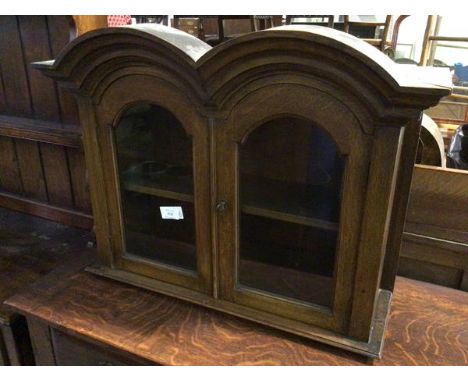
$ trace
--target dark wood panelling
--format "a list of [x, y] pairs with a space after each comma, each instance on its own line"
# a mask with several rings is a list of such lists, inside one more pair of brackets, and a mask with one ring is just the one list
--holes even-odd
[[[59, 17], [53, 16], [47, 16], [47, 21], [49, 34], [50, 46], [51, 49], [49, 58], [56, 58], [60, 52], [76, 35], [71, 17], [67, 17], [63, 16]], [[60, 116], [62, 123], [73, 124], [79, 124], [79, 120], [77, 106], [72, 94], [57, 86], [58, 99], [60, 103], [61, 116]]]
[[18, 16], [19, 29], [24, 53], [24, 61], [29, 81], [29, 86], [31, 97], [32, 106], [35, 118], [44, 120], [55, 121], [60, 121], [60, 113], [55, 84], [32, 67], [30, 63], [35, 61], [48, 60], [51, 56], [51, 50], [49, 44], [49, 38], [45, 16]]
[[0, 188], [5, 191], [17, 193], [23, 193], [23, 187], [21, 181], [20, 174], [14, 141], [10, 138], [0, 136]]
[[0, 67], [0, 113], [5, 113], [6, 111], [6, 106], [5, 89], [3, 80], [3, 76], [1, 68], [1, 65]]
[[31, 103], [28, 80], [26, 70], [26, 63], [24, 58], [20, 33], [19, 34], [18, 19], [16, 16], [0, 16], [0, 62], [7, 106], [6, 110], [6, 114], [22, 116], [32, 116], [32, 112]]
[[74, 205], [76, 209], [91, 213], [91, 204], [89, 194], [88, 180], [85, 165], [85, 160], [84, 153], [79, 150], [67, 148], [66, 152], [67, 152], [71, 181], [74, 198]]
[[69, 207], [73, 207], [73, 201], [68, 164], [65, 148], [60, 146], [45, 144], [40, 144], [44, 169], [44, 173], [47, 184], [48, 195], [50, 203], [55, 205]]
[[24, 190], [24, 196], [30, 198], [42, 201], [47, 201], [48, 200], [46, 187], [43, 173], [41, 160], [38, 143], [33, 141], [21, 140], [16, 140], [16, 148], [18, 156], [21, 160], [19, 163], [21, 178]]
[[[31, 62], [54, 59], [75, 35], [74, 25], [72, 16], [0, 16], [0, 123], [0, 191], [16, 194], [7, 196], [3, 195], [1, 199], [8, 205], [29, 213], [39, 212], [40, 216], [57, 217], [68, 216], [71, 210], [89, 213], [91, 209], [87, 183], [85, 166], [81, 145], [81, 135], [78, 125], [77, 107], [72, 95], [59, 89], [57, 85], [31, 66]], [[66, 207], [68, 212], [64, 214], [56, 214], [57, 207]], [[45, 213], [46, 203], [51, 205], [51, 213]], [[33, 207], [37, 201], [40, 208]], [[20, 203], [26, 204], [19, 208]]]
[[0, 192], [0, 206], [13, 210], [55, 221], [62, 224], [89, 230], [93, 228], [93, 218], [91, 215], [76, 210], [55, 206], [48, 204], [21, 197], [14, 194]]
[[81, 149], [82, 145], [81, 140], [81, 133], [78, 125], [63, 125], [59, 123], [44, 121], [28, 118], [5, 116], [0, 115], [0, 136], [4, 136], [59, 145]]

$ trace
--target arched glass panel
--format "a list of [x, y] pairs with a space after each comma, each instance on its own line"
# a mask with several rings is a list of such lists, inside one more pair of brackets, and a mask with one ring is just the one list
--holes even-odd
[[126, 253], [153, 261], [196, 271], [195, 223], [194, 208], [192, 152], [192, 140], [175, 116], [165, 109], [161, 107], [144, 103], [131, 107], [124, 113], [115, 131], [116, 150], [118, 162]]
[[267, 293], [305, 302], [327, 306], [332, 306], [334, 290], [335, 257], [338, 235], [341, 186], [345, 159], [339, 153], [335, 143], [325, 131], [314, 126], [311, 122], [297, 118], [279, 118], [266, 123], [254, 130], [239, 148], [240, 188], [240, 236], [238, 284]]

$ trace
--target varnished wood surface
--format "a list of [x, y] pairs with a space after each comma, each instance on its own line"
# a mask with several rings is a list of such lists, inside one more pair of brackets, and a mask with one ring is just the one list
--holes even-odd
[[76, 251], [85, 249], [92, 236], [90, 232], [75, 229], [47, 221], [0, 208], [0, 323], [9, 324], [13, 315], [11, 311], [5, 306], [1, 302], [23, 288], [34, 282], [61, 264], [70, 261], [75, 255]]
[[93, 228], [93, 217], [86, 213], [71, 209], [55, 206], [25, 198], [6, 192], [0, 192], [0, 205], [8, 209], [50, 220], [65, 225], [90, 230]]
[[468, 179], [466, 171], [421, 165], [416, 164], [411, 189], [411, 195], [405, 227], [405, 235], [400, 254], [400, 268], [399, 273], [405, 276], [468, 291], [468, 286], [465, 281], [468, 277]]
[[466, 191], [468, 187], [468, 177], [466, 171], [455, 169], [444, 169], [437, 167], [421, 165], [416, 165], [411, 190], [412, 195], [408, 208], [405, 231], [422, 235], [440, 238], [446, 240], [464, 243], [468, 243], [468, 195]]
[[82, 148], [81, 137], [81, 133], [78, 126], [74, 125], [63, 125], [59, 123], [40, 121], [36, 119], [7, 116], [0, 115], [0, 136], [29, 140], [75, 148]]
[[[54, 278], [52, 282], [44, 279], [8, 300], [7, 304], [22, 313], [44, 321], [54, 327], [73, 335], [101, 343], [162, 365], [363, 365], [371, 363], [366, 358], [287, 334], [237, 318], [152, 292], [129, 286], [80, 271], [66, 277], [62, 274]], [[468, 365], [468, 293], [398, 277], [392, 307], [391, 316], [382, 360], [372, 361], [376, 365]]]
[[[34, 61], [47, 59], [57, 56], [62, 48], [76, 35], [72, 16], [0, 16], [0, 191], [4, 194], [0, 201], [0, 206], [8, 208], [13, 201], [21, 211], [29, 213], [41, 212], [45, 209], [30, 208], [30, 201], [43, 203], [42, 207], [58, 207], [89, 214], [91, 210], [90, 200], [79, 131], [77, 106], [73, 96], [42, 75], [29, 64]], [[65, 215], [51, 213], [48, 217], [66, 224]], [[5, 197], [6, 192], [23, 199], [13, 200]]]

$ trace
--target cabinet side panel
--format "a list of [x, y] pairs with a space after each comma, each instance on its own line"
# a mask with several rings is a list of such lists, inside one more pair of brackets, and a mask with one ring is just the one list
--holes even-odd
[[420, 126], [421, 119], [416, 119], [409, 123], [405, 130], [397, 179], [395, 188], [394, 207], [392, 213], [390, 227], [392, 227], [388, 237], [387, 248], [381, 283], [381, 288], [386, 290], [393, 291], [396, 276], [398, 268], [398, 262], [404, 226], [407, 213], [407, 208], [410, 196], [410, 190], [413, 173], [419, 134], [421, 125]]
[[98, 251], [98, 255], [100, 262], [109, 266], [113, 265], [110, 242], [108, 234], [109, 230], [107, 204], [107, 194], [102, 190], [105, 190], [102, 162], [102, 158], [96, 132], [97, 130], [97, 123], [94, 106], [91, 99], [80, 97], [78, 101], [80, 117], [83, 133], [83, 144], [85, 155], [86, 166], [89, 176], [89, 183], [93, 216], [94, 218], [94, 230], [96, 235]]
[[370, 332], [372, 319], [379, 287], [387, 240], [391, 228], [389, 225], [397, 173], [402, 134], [404, 130], [397, 128], [380, 128], [375, 134], [366, 202], [356, 274], [353, 304], [349, 332], [351, 336], [364, 341], [368, 340]]

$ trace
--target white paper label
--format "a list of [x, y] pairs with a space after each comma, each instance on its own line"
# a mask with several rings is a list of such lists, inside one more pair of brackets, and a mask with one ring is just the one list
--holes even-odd
[[182, 208], [180, 206], [176, 206], [174, 207], [160, 207], [161, 215], [162, 219], [165, 219], [180, 220], [184, 219]]

